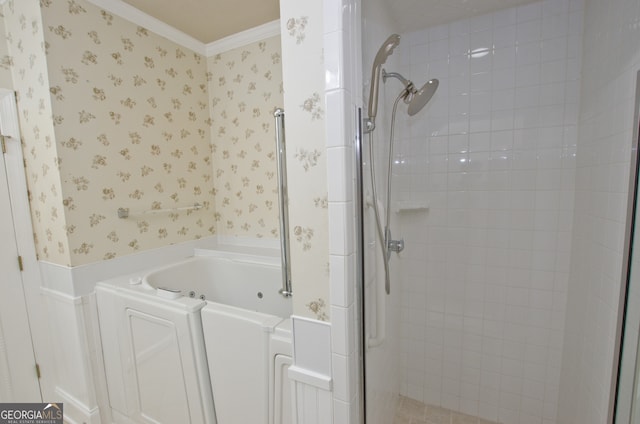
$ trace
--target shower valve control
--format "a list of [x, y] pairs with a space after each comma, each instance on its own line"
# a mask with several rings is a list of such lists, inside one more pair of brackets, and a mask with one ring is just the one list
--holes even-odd
[[388, 249], [390, 252], [394, 252], [399, 253], [403, 251], [405, 246], [404, 241], [403, 239], [399, 240], [389, 240], [388, 245]]

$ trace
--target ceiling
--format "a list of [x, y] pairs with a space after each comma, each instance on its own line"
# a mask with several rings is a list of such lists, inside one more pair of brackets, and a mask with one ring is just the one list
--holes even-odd
[[391, 16], [398, 26], [396, 30], [400, 33], [414, 31], [463, 19], [533, 2], [538, 0], [380, 0], [384, 3], [389, 5], [387, 12]]
[[122, 0], [126, 3], [206, 44], [245, 30], [279, 19], [279, 0], [273, 0], [168, 0]]
[[[279, 0], [179, 0], [122, 0], [126, 3], [206, 44], [216, 41], [228, 36], [279, 19]], [[399, 32], [411, 31], [470, 17], [509, 7], [531, 2], [536, 0], [379, 0], [389, 5], [387, 13], [397, 22]]]

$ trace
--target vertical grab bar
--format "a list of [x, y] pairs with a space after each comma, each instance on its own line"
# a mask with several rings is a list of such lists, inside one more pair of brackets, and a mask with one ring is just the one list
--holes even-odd
[[290, 261], [289, 228], [288, 203], [288, 196], [286, 166], [286, 155], [284, 129], [284, 109], [278, 108], [274, 111], [275, 123], [278, 175], [278, 189], [280, 216], [280, 239], [281, 251], [282, 273], [282, 287], [278, 292], [285, 297], [292, 296], [291, 268]]

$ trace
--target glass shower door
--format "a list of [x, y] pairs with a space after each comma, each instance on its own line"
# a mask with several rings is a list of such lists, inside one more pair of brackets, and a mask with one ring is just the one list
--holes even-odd
[[623, 286], [627, 289], [622, 291], [620, 302], [624, 302], [623, 314], [619, 319], [624, 321], [624, 325], [617, 328], [623, 328], [624, 333], [617, 337], [621, 344], [620, 351], [619, 364], [614, 416], [616, 424], [640, 424], [640, 287], [640, 245], [636, 246], [635, 226], [638, 222], [638, 214], [640, 210], [638, 206], [638, 177], [640, 161], [638, 161], [638, 139], [640, 132], [640, 71], [636, 83], [636, 98], [634, 132], [632, 143], [631, 177], [629, 193], [627, 230], [625, 236], [625, 258], [623, 281]]

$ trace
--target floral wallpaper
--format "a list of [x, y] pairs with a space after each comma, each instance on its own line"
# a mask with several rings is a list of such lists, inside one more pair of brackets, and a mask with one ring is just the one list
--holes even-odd
[[[9, 43], [17, 52], [0, 53], [0, 73], [11, 70], [18, 75], [17, 91], [28, 95], [18, 101], [28, 122], [29, 111], [39, 110], [26, 102], [40, 89], [36, 102], [49, 128], [45, 150], [36, 141], [43, 138], [43, 125], [23, 129], [32, 196], [39, 258], [71, 267], [212, 234], [277, 238], [279, 233], [276, 160], [273, 109], [283, 106], [283, 97], [280, 37], [274, 37], [206, 59], [82, 0], [12, 0], [6, 6]], [[36, 61], [35, 49], [23, 47], [30, 36], [40, 47], [40, 62]], [[118, 208], [130, 209], [130, 219], [118, 219]], [[40, 75], [31, 75], [17, 63], [40, 71]], [[187, 211], [182, 208], [198, 203], [203, 208]]]
[[215, 217], [218, 234], [224, 235], [263, 238], [279, 238], [279, 215], [277, 165], [274, 117], [273, 113], [276, 108], [283, 107], [283, 91], [280, 36], [276, 36], [207, 58], [212, 132], [215, 205]]
[[291, 244], [294, 314], [322, 320], [329, 320], [329, 264], [327, 171], [326, 167], [324, 83], [322, 2], [301, 2], [294, 0], [282, 0], [280, 4], [282, 44], [285, 116], [287, 143], [287, 166], [290, 201], [289, 210]]
[[[41, 5], [55, 136], [60, 172], [62, 201], [66, 220], [65, 232], [69, 242], [70, 265], [74, 266], [160, 246], [215, 234], [213, 195], [213, 170], [211, 162], [210, 126], [205, 58], [129, 22], [108, 13], [83, 0], [42, 0]], [[119, 208], [130, 209], [130, 218], [121, 220], [116, 213]], [[197, 210], [182, 210], [194, 204], [203, 206]], [[165, 210], [159, 213], [145, 212]]]
[[[12, 89], [13, 83], [11, 71], [11, 67], [12, 59], [8, 48], [8, 44], [4, 42], [0, 42], [0, 87], [8, 89]], [[4, 14], [0, 6], [0, 34], [5, 35], [6, 31], [4, 19]]]
[[[36, 241], [40, 259], [70, 267], [218, 233], [251, 237], [278, 237], [278, 218], [273, 108], [284, 105], [286, 113], [287, 159], [289, 184], [294, 310], [295, 314], [322, 320], [329, 320], [328, 212], [325, 140], [322, 2], [281, 1], [282, 53], [276, 37], [207, 59], [82, 0], [9, 0], [3, 7], [9, 52], [0, 52], [0, 74], [10, 68], [18, 98]], [[116, 215], [119, 208], [129, 208], [131, 218], [121, 219]], [[181, 209], [197, 203], [203, 206], [197, 210]], [[153, 215], [140, 212], [167, 210]]]
[[[0, 72], [12, 70], [19, 98], [35, 230], [39, 258], [55, 263], [73, 266], [214, 234], [278, 238], [278, 203], [273, 110], [283, 105], [280, 36], [207, 58], [197, 54], [81, 0], [12, 0], [5, 4], [9, 52], [0, 51]], [[130, 219], [118, 219], [118, 208], [129, 208]], [[35, 109], [43, 122], [33, 126]], [[182, 210], [197, 203], [203, 207], [197, 210]]]
[[65, 209], [63, 202], [63, 190], [57, 169], [62, 165], [58, 154], [52, 118], [52, 106], [50, 100], [44, 37], [44, 32], [38, 0], [10, 0], [2, 6], [5, 22], [5, 27], [8, 52], [1, 59], [3, 70], [6, 66], [11, 69], [13, 80], [13, 89], [17, 91], [18, 108], [33, 224], [37, 249], [40, 259], [61, 264], [70, 264], [70, 251], [66, 234]]

